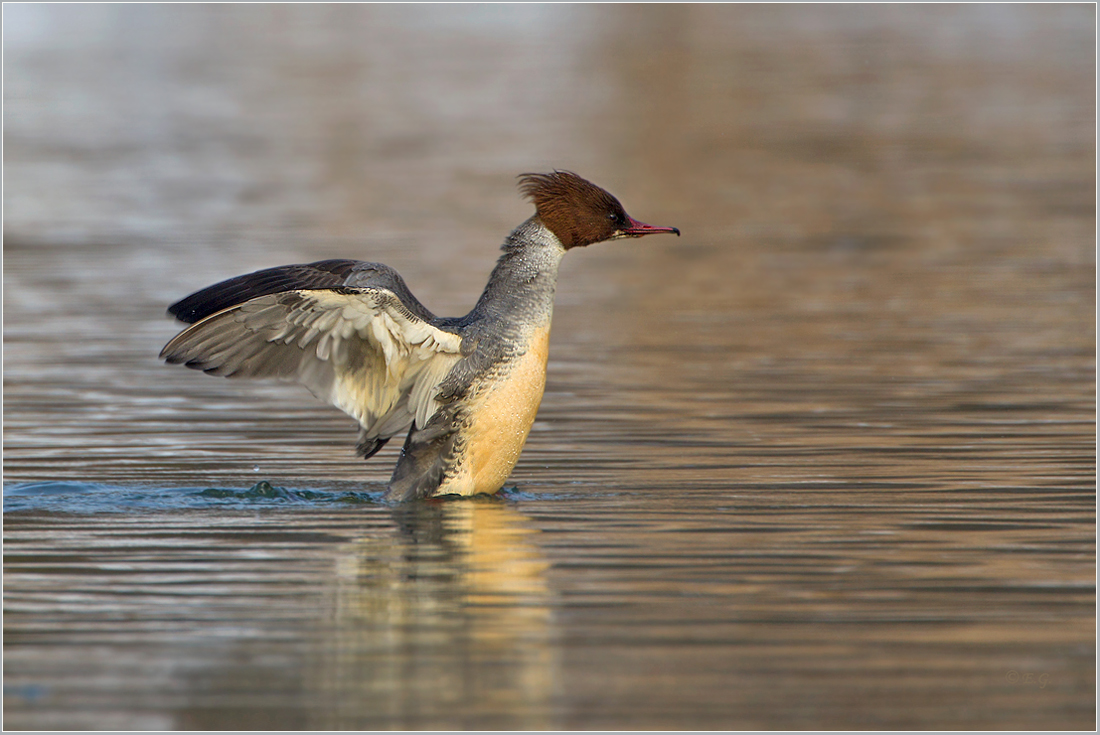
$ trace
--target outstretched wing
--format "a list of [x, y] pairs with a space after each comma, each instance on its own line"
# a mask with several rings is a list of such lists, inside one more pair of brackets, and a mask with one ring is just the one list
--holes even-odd
[[361, 424], [361, 451], [368, 456], [390, 437], [406, 429], [414, 420], [422, 427], [439, 408], [438, 385], [460, 359], [461, 336], [434, 326], [414, 313], [389, 288], [340, 286], [332, 288], [291, 290], [259, 296], [204, 317], [170, 341], [160, 353], [165, 361], [228, 377], [279, 378], [297, 380], [317, 395], [354, 417]]

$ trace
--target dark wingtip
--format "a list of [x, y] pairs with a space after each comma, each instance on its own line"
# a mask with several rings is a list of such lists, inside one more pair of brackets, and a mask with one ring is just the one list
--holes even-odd
[[299, 264], [269, 268], [225, 280], [191, 294], [168, 307], [167, 313], [184, 323], [193, 324], [212, 314], [260, 296], [296, 289], [329, 288], [344, 285], [347, 278], [358, 268], [385, 267], [348, 259], [332, 259], [306, 264]]
[[193, 324], [225, 307], [234, 305], [238, 298], [228, 297], [228, 293], [218, 291], [223, 285], [232, 283], [238, 279], [231, 280], [196, 292], [172, 304], [166, 311], [167, 315], [187, 324]]
[[171, 305], [166, 311], [166, 315], [188, 324], [192, 324], [199, 320], [196, 309], [192, 309], [188, 310], [184, 308], [188, 300], [186, 298]]

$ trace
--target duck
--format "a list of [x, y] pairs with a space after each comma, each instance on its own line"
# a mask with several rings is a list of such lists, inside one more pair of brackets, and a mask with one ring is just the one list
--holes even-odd
[[549, 173], [528, 173], [518, 176], [520, 193], [533, 204], [536, 212], [505, 237], [499, 258], [478, 301], [464, 317], [436, 317], [411, 292], [396, 270], [379, 263], [340, 258], [275, 267], [231, 278], [198, 291], [169, 306], [168, 314], [189, 325], [163, 347], [159, 357], [169, 363], [228, 378], [274, 378], [297, 382], [359, 422], [357, 454], [369, 460], [396, 435], [406, 437], [383, 498], [388, 502], [497, 493], [506, 483], [527, 440], [545, 389], [551, 323], [560, 262], [567, 251], [598, 243], [665, 233], [680, 235], [679, 228], [648, 225], [629, 216], [614, 195], [571, 171], [555, 170]]

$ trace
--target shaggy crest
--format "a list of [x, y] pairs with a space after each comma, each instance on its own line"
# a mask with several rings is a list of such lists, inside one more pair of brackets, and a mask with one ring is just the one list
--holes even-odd
[[584, 246], [613, 238], [630, 226], [631, 221], [619, 201], [607, 191], [572, 172], [557, 170], [548, 174], [527, 173], [520, 176], [519, 187], [524, 196], [532, 201], [543, 224], [554, 233], [566, 248]]

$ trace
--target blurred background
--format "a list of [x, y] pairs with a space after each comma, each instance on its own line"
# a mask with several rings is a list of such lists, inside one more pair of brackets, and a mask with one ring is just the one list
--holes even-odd
[[[5, 714], [10, 727], [327, 727], [744, 728], [748, 727], [1087, 728], [1094, 725], [1095, 7], [1086, 5], [9, 5], [4, 6], [4, 301]], [[517, 173], [571, 169], [612, 191], [634, 217], [684, 234], [590, 247], [563, 261], [545, 401], [513, 480], [521, 494], [503, 503], [455, 505], [410, 518], [359, 500], [387, 481], [397, 448], [365, 465], [354, 457], [354, 423], [298, 388], [222, 381], [158, 363], [157, 351], [177, 330], [163, 312], [172, 301], [220, 279], [274, 265], [343, 256], [391, 264], [436, 314], [463, 315], [478, 297], [505, 235], [531, 213], [514, 188]], [[347, 509], [296, 495], [242, 494], [260, 481], [349, 500]]]

